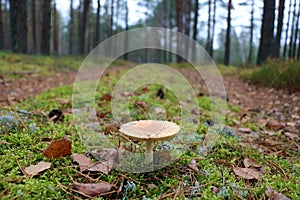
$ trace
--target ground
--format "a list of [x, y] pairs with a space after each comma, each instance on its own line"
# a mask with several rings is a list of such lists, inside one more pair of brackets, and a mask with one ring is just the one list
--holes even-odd
[[[189, 151], [185, 153], [173, 164], [157, 171], [139, 174], [123, 173], [117, 170], [92, 172], [79, 169], [77, 163], [83, 162], [74, 158], [75, 153], [88, 155], [88, 151], [82, 144], [72, 124], [70, 115], [72, 87], [63, 85], [72, 84], [76, 75], [76, 70], [56, 70], [52, 73], [21, 69], [12, 75], [5, 73], [0, 78], [0, 99], [1, 115], [13, 115], [21, 121], [14, 129], [1, 131], [1, 142], [0, 197], [4, 199], [19, 198], [26, 199], [37, 198], [41, 195], [45, 197], [59, 199], [89, 198], [94, 195], [106, 199], [114, 198], [131, 199], [177, 199], [187, 198], [194, 199], [270, 199], [299, 198], [299, 143], [300, 121], [300, 92], [283, 90], [255, 85], [241, 79], [240, 73], [226, 73], [221, 70], [228, 99], [221, 97], [228, 103], [228, 107], [225, 128], [219, 131], [220, 140], [206, 157], [201, 156]], [[122, 64], [121, 66], [114, 66], [105, 77], [106, 85], [99, 88], [97, 113], [103, 133], [108, 134], [116, 133], [118, 129], [109, 113], [110, 89], [122, 70], [131, 66]], [[167, 112], [175, 122], [178, 117], [177, 106], [173, 107], [173, 95], [167, 92], [164, 100], [156, 97], [157, 86], [149, 86], [138, 91], [133, 97], [133, 111], [137, 105], [136, 118], [143, 118], [140, 108], [146, 112], [150, 104], [156, 105], [160, 103], [169, 108]], [[176, 68], [191, 81], [194, 81], [200, 104], [201, 122], [198, 132], [199, 136], [207, 131], [209, 126], [214, 126], [209, 118], [210, 106], [207, 90], [197, 74], [192, 72], [190, 68]], [[73, 156], [67, 155], [59, 159], [47, 158], [43, 152], [51, 142], [60, 140], [66, 144], [63, 138], [64, 134], [70, 139]], [[25, 168], [41, 161], [51, 162], [51, 168], [41, 173], [37, 176], [28, 176]], [[60, 121], [48, 120], [48, 113], [53, 109], [61, 109], [66, 117]], [[93, 185], [100, 188], [98, 193], [94, 193], [82, 188], [78, 183], [98, 183], [101, 181], [109, 185]], [[92, 187], [90, 184], [83, 187]], [[167, 159], [169, 154], [164, 154]]]

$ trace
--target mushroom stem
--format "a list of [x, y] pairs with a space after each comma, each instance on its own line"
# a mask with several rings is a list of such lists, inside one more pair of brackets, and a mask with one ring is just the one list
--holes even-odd
[[146, 153], [146, 162], [151, 163], [153, 162], [153, 155], [154, 141], [148, 140], [150, 141], [146, 141], [146, 150], [145, 155]]

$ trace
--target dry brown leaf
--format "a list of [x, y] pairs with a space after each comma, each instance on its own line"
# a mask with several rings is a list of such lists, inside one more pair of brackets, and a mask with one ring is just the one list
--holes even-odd
[[73, 154], [72, 156], [73, 162], [75, 162], [79, 164], [80, 170], [82, 172], [86, 170], [90, 165], [91, 167], [93, 163], [91, 159], [83, 154]]
[[188, 165], [189, 168], [196, 172], [200, 171], [199, 170], [197, 166], [198, 166], [198, 164], [195, 159], [192, 159]]
[[39, 174], [39, 173], [44, 171], [50, 168], [51, 167], [51, 163], [50, 162], [46, 162], [42, 161], [37, 164], [35, 165], [30, 165], [30, 166], [25, 168], [24, 171], [29, 175], [35, 175]]
[[106, 161], [97, 162], [86, 170], [96, 172], [101, 172], [107, 175], [108, 175], [112, 168], [114, 163], [114, 158], [112, 158]]
[[298, 137], [298, 134], [289, 132], [284, 132], [284, 135], [289, 138], [293, 140], [294, 139]]
[[274, 130], [279, 130], [283, 128], [283, 125], [277, 121], [276, 120], [272, 120], [268, 122], [266, 126]]
[[104, 94], [101, 98], [100, 100], [103, 101], [111, 101], [112, 100], [112, 96], [109, 94]]
[[70, 101], [67, 99], [62, 99], [58, 100], [58, 104], [59, 103], [63, 105], [68, 104]]
[[243, 162], [245, 167], [247, 168], [252, 167], [259, 168], [262, 166], [258, 164], [257, 161], [252, 158], [245, 158]]
[[149, 106], [150, 105], [143, 101], [136, 101], [135, 103], [135, 107], [142, 109], [147, 109]]
[[257, 125], [260, 127], [265, 127], [267, 123], [267, 120], [263, 119], [259, 119], [257, 122]]
[[48, 158], [52, 158], [53, 157], [57, 159], [61, 157], [65, 157], [66, 156], [71, 155], [71, 142], [67, 136], [64, 136], [61, 140], [55, 141], [50, 144], [43, 152], [43, 155]]
[[249, 128], [241, 128], [243, 127], [237, 129], [239, 130], [237, 131], [246, 133], [250, 133], [253, 131]]
[[109, 124], [107, 125], [106, 126], [104, 131], [105, 133], [106, 134], [112, 133], [118, 131], [118, 126], [115, 124]]
[[269, 186], [267, 186], [267, 191], [266, 191], [268, 198], [268, 200], [290, 200], [290, 199], [281, 193], [279, 193]]
[[257, 171], [253, 169], [249, 168], [243, 168], [237, 167], [233, 167], [233, 170], [234, 174], [245, 179], [259, 179], [260, 177], [260, 173]]
[[74, 182], [73, 185], [73, 189], [77, 190], [79, 192], [89, 196], [95, 196], [109, 192], [111, 189], [112, 185], [106, 182], [94, 183], [82, 183]]

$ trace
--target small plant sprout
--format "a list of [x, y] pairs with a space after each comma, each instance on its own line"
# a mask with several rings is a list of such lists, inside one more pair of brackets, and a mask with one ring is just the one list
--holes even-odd
[[174, 123], [166, 121], [152, 120], [142, 120], [138, 121], [134, 121], [124, 124], [120, 127], [120, 132], [124, 134], [127, 137], [133, 140], [146, 142], [145, 157], [147, 162], [152, 163], [153, 161], [153, 154], [154, 142], [157, 141], [161, 141], [168, 140], [174, 137], [180, 131], [180, 127]]

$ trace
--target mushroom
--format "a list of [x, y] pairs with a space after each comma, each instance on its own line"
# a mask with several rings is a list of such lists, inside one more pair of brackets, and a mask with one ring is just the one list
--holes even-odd
[[154, 141], [162, 141], [167, 140], [172, 138], [180, 131], [180, 127], [174, 123], [166, 121], [152, 120], [141, 120], [139, 121], [134, 121], [124, 124], [120, 127], [120, 132], [122, 133], [129, 138], [134, 140], [147, 142], [146, 143], [146, 145], [145, 154], [147, 162], [152, 163], [153, 161], [153, 155]]

